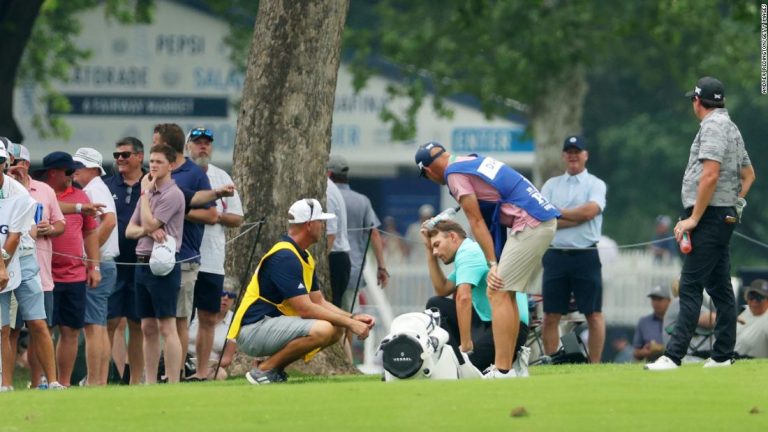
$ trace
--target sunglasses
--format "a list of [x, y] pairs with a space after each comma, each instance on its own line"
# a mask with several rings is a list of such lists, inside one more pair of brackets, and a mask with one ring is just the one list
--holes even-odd
[[747, 300], [750, 301], [756, 301], [761, 302], [766, 299], [766, 297], [758, 293], [754, 292], [749, 292], [747, 296]]
[[134, 155], [138, 153], [128, 151], [124, 151], [122, 152], [113, 152], [113, 157], [116, 161], [117, 160], [121, 158], [123, 159], [127, 159]]
[[234, 299], [238, 296], [237, 295], [236, 293], [227, 291], [223, 291], [222, 293], [222, 297], [226, 297], [230, 299]]
[[206, 137], [213, 141], [213, 133], [210, 129], [202, 128], [194, 128], [190, 133], [190, 137], [192, 140], [196, 139], [200, 137]]

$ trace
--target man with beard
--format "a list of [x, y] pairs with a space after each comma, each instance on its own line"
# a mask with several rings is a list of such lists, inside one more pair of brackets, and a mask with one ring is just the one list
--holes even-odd
[[[224, 277], [224, 260], [226, 248], [226, 228], [238, 228], [243, 222], [243, 210], [239, 196], [236, 191], [232, 197], [223, 196], [215, 201], [217, 217], [215, 223], [205, 225], [200, 251], [200, 266], [194, 288], [193, 307], [197, 309], [197, 328], [195, 346], [196, 358], [203, 360], [196, 365], [196, 374], [190, 378], [186, 381], [205, 381], [209, 375], [207, 359], [210, 357], [223, 289]], [[234, 186], [231, 177], [223, 170], [210, 163], [214, 138], [212, 131], [201, 126], [191, 130], [187, 136], [186, 150], [189, 158], [206, 173], [212, 188], [217, 189], [221, 187]]]

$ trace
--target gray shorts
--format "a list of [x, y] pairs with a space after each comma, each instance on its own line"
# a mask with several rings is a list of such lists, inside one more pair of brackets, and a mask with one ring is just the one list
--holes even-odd
[[300, 337], [308, 336], [312, 327], [316, 320], [312, 319], [305, 319], [293, 316], [281, 316], [277, 317], [265, 317], [258, 322], [242, 327], [237, 338], [238, 347], [245, 353], [250, 356], [258, 357], [263, 356], [270, 356], [279, 351], [291, 341]]
[[113, 259], [101, 260], [100, 267], [101, 280], [99, 285], [95, 288], [87, 287], [86, 296], [85, 323], [103, 326], [107, 326], [108, 304], [108, 300], [115, 288], [117, 273], [117, 269], [116, 264]]

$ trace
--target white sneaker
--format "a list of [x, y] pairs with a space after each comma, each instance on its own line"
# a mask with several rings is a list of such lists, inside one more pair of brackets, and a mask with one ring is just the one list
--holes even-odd
[[52, 390], [65, 390], [68, 388], [57, 381], [54, 381], [48, 385], [48, 388]]
[[517, 358], [513, 364], [513, 368], [517, 377], [529, 377], [528, 366], [531, 349], [523, 345], [519, 350], [517, 354]]
[[492, 364], [484, 371], [483, 375], [483, 379], [508, 379], [517, 377], [516, 373], [514, 369], [510, 369], [507, 373], [503, 373], [500, 371]]
[[0, 392], [10, 392], [14, 391], [14, 387], [12, 386], [0, 386]]
[[706, 368], [714, 368], [729, 367], [734, 363], [734, 359], [728, 359], [721, 362], [718, 362], [711, 358], [708, 358], [704, 363], [703, 367]]
[[655, 361], [651, 363], [647, 363], [644, 367], [645, 370], [658, 371], [671, 370], [676, 369], [679, 367], [673, 360], [668, 357], [663, 355]]

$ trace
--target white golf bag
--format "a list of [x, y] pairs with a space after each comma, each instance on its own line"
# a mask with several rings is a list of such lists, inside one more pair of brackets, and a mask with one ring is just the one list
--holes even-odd
[[451, 345], [447, 344], [449, 337], [447, 331], [440, 327], [440, 312], [434, 309], [422, 312], [408, 313], [400, 315], [393, 320], [389, 334], [380, 342], [379, 349], [382, 354], [385, 381], [408, 379], [442, 379], [481, 378], [483, 374], [469, 362], [466, 354], [462, 353], [462, 358], [457, 358]]

